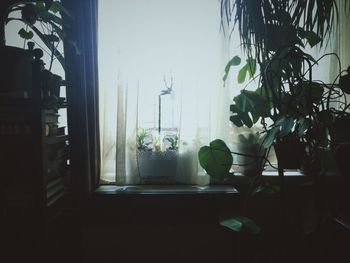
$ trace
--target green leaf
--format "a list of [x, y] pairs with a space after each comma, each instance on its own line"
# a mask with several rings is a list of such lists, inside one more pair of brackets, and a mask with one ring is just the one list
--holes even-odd
[[234, 116], [230, 116], [230, 120], [232, 123], [238, 127], [242, 127], [243, 125], [243, 123], [241, 119], [238, 115], [232, 115]]
[[297, 122], [297, 132], [299, 137], [302, 137], [309, 128], [309, 124], [305, 118], [299, 118]]
[[247, 112], [243, 112], [239, 114], [239, 115], [241, 119], [244, 124], [245, 125], [249, 128], [251, 128], [253, 126], [253, 122], [250, 117], [248, 113]]
[[279, 131], [279, 127], [274, 127], [268, 131], [267, 132], [264, 138], [263, 137], [263, 142], [262, 146], [265, 148], [268, 148], [273, 144], [276, 137], [280, 130]]
[[307, 83], [308, 87], [311, 87], [311, 95], [314, 102], [317, 103], [321, 101], [324, 92], [324, 88], [321, 84], [316, 82], [312, 82], [310, 86], [309, 83]]
[[304, 39], [305, 38], [311, 47], [312, 47], [321, 42], [322, 40], [322, 38], [320, 37], [314, 32], [310, 30], [311, 31], [306, 31], [301, 28], [298, 28], [298, 33], [300, 37]]
[[223, 79], [223, 81], [226, 81], [227, 78], [230, 70], [231, 66], [236, 66], [240, 64], [241, 62], [241, 58], [238, 56], [234, 56], [227, 64], [225, 67], [225, 73]]
[[257, 115], [262, 117], [266, 117], [270, 116], [270, 109], [269, 104], [265, 98], [256, 91], [254, 91], [242, 90], [241, 92], [244, 97], [249, 104], [252, 109], [252, 113], [253, 112]]
[[34, 6], [35, 10], [39, 13], [43, 12], [47, 12], [46, 7], [45, 9], [44, 1], [37, 1]]
[[233, 99], [238, 109], [242, 112], [249, 112], [251, 110], [251, 106], [250, 103], [247, 102], [247, 98], [241, 90], [241, 93], [238, 95], [233, 98], [235, 99]]
[[240, 69], [238, 75], [237, 80], [239, 84], [245, 83], [244, 82], [246, 78], [247, 73], [249, 69], [250, 68], [246, 65]]
[[279, 185], [271, 184], [268, 182], [264, 182], [266, 183], [262, 184], [255, 188], [254, 192], [253, 190], [253, 195], [257, 193], [263, 193], [272, 194], [280, 192], [280, 187]]
[[225, 143], [221, 139], [217, 139], [211, 142], [210, 142], [209, 146], [205, 146], [201, 147], [198, 153], [199, 162], [202, 168], [205, 169], [208, 175], [216, 179], [222, 180], [229, 176], [229, 172], [231, 168], [233, 160], [232, 155], [230, 150]]
[[282, 137], [283, 137], [289, 134], [291, 131], [294, 125], [294, 119], [290, 117], [286, 117], [283, 121], [280, 126], [281, 126], [281, 130], [279, 136]]
[[34, 35], [35, 34], [31, 31], [27, 31], [23, 28], [21, 28], [18, 33], [21, 38], [28, 40], [28, 39], [32, 39]]
[[256, 72], [256, 60], [253, 58], [248, 58], [247, 60], [247, 64], [248, 72], [251, 79], [255, 74]]
[[57, 13], [61, 11], [61, 7], [62, 7], [61, 3], [58, 1], [54, 1], [51, 5], [49, 10], [53, 12], [53, 13]]
[[245, 231], [252, 234], [256, 234], [260, 233], [261, 230], [259, 226], [251, 219], [246, 217], [238, 216], [236, 217], [235, 217], [223, 220], [220, 221], [220, 225], [221, 225], [232, 230], [236, 232], [240, 232]]

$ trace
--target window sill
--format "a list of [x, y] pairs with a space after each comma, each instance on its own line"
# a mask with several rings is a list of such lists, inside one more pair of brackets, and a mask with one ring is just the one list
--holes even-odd
[[177, 194], [175, 195], [184, 194], [237, 194], [238, 192], [234, 187], [227, 185], [216, 185], [206, 186], [184, 185], [129, 185], [125, 186], [109, 185], [101, 185], [96, 189], [95, 194], [100, 194], [119, 195], [130, 194], [153, 195], [168, 195]]

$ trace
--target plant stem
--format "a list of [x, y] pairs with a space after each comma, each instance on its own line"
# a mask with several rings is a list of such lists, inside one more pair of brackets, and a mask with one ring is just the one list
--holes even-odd
[[161, 130], [161, 95], [159, 95], [158, 98], [158, 105], [159, 103], [158, 107], [159, 105], [158, 112], [158, 132], [160, 136]]

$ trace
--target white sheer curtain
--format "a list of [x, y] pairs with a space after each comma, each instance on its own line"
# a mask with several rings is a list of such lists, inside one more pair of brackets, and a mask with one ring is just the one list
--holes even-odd
[[225, 64], [229, 59], [227, 42], [220, 30], [220, 2], [215, 0], [119, 0], [115, 1], [99, 0], [99, 60], [100, 82], [100, 118], [102, 161], [101, 180], [109, 182], [116, 182], [120, 184], [134, 184], [140, 182], [136, 152], [136, 135], [138, 128], [156, 128], [158, 113], [158, 94], [173, 80], [173, 95], [162, 97], [162, 122], [164, 126], [175, 127], [179, 133], [179, 158], [176, 179], [177, 183], [184, 183], [206, 185], [210, 180], [198, 166], [197, 154], [199, 147], [218, 137], [227, 141], [229, 134], [229, 120], [230, 88], [223, 88], [222, 75]]

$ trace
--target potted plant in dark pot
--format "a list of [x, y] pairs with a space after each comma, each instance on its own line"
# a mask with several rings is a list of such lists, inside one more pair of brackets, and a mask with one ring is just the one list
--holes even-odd
[[[326, 40], [335, 24], [334, 19], [338, 14], [337, 4], [333, 1], [299, 1], [258, 1], [253, 4], [249, 1], [233, 0], [231, 1], [221, 1], [221, 7], [222, 23], [234, 23], [238, 29], [243, 49], [248, 57], [245, 63], [238, 73], [238, 82], [243, 83], [248, 75], [252, 79], [258, 69], [258, 75], [253, 79], [258, 79], [258, 87], [254, 90], [245, 88], [233, 99], [233, 103], [230, 108], [231, 112], [230, 120], [238, 127], [245, 126], [249, 128], [259, 122], [264, 129], [262, 146], [267, 149], [275, 145], [280, 169], [289, 168], [301, 168], [301, 160], [310, 160], [310, 163], [315, 160], [315, 153], [319, 147], [327, 143], [327, 124], [323, 122], [322, 114], [325, 97], [329, 92], [329, 86], [314, 79], [313, 69], [320, 61], [315, 59], [304, 50], [306, 45], [313, 47], [317, 44], [321, 44]], [[232, 154], [224, 142], [218, 143], [215, 139], [209, 146], [205, 146], [199, 152], [199, 160], [201, 165], [210, 176], [224, 179], [231, 175], [229, 162]], [[230, 60], [225, 69], [224, 81], [228, 76], [230, 68], [241, 64], [241, 57], [235, 56]], [[225, 225], [232, 229], [237, 230], [237, 226], [248, 225], [240, 219], [240, 224], [236, 221]]]
[[[308, 163], [304, 167], [310, 167], [317, 159], [317, 153], [321, 147], [332, 145], [332, 139], [343, 136], [335, 134], [336, 120], [348, 110], [348, 105], [344, 105], [341, 112], [331, 105], [333, 100], [337, 98], [337, 93], [333, 82], [329, 85], [315, 79], [313, 73], [313, 68], [322, 61], [315, 59], [303, 49], [307, 44], [312, 47], [318, 43], [322, 45], [336, 26], [336, 18], [338, 14], [337, 2], [333, 0], [317, 0], [303, 1], [299, 0], [283, 1], [264, 1], [222, 0], [221, 5], [222, 23], [233, 23], [238, 29], [243, 49], [248, 57], [247, 62], [238, 72], [238, 82], [243, 83], [247, 75], [252, 77], [258, 67], [260, 72], [255, 79], [259, 79], [258, 86], [255, 90], [243, 89], [234, 99], [231, 109], [231, 121], [238, 127], [244, 126], [251, 127], [259, 121], [264, 130], [263, 134], [264, 138], [263, 146], [267, 149], [273, 145], [276, 149], [280, 169], [300, 166], [300, 158], [292, 163], [284, 162], [293, 158], [303, 156]], [[203, 146], [199, 152], [199, 160], [201, 165], [211, 177], [224, 180], [231, 176], [232, 153], [222, 140], [214, 140], [207, 146]], [[235, 216], [219, 222], [224, 226], [238, 232], [258, 233], [256, 224], [249, 220], [245, 201], [240, 216]], [[226, 66], [224, 79], [226, 79], [231, 66], [238, 66], [241, 62], [240, 57], [234, 56]], [[285, 201], [282, 187], [273, 189], [269, 187], [268, 191], [274, 192], [281, 191], [281, 214], [285, 214]], [[247, 198], [255, 194], [260, 188], [256, 181], [252, 181], [252, 186], [248, 189]], [[282, 232], [288, 228], [282, 228], [280, 239], [281, 250], [286, 251], [285, 242], [288, 235]], [[286, 227], [285, 217], [281, 216], [281, 226]], [[335, 91], [333, 97], [329, 96], [331, 90]], [[288, 159], [282, 157], [283, 153], [287, 155]], [[343, 127], [350, 127], [345, 124], [345, 118]], [[250, 258], [251, 262], [257, 258]], [[332, 135], [332, 126], [335, 132]], [[279, 258], [281, 262], [285, 258]]]

